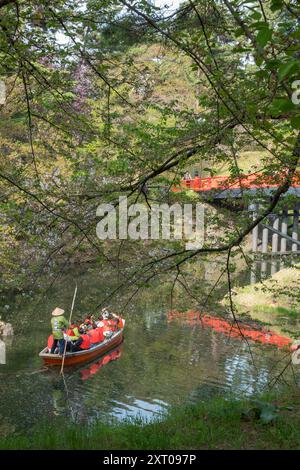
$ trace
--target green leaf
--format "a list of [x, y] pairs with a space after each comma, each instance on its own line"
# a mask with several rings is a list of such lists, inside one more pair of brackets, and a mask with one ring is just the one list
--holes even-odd
[[296, 116], [291, 119], [291, 124], [294, 129], [300, 130], [300, 116]]
[[269, 29], [268, 23], [267, 23], [264, 21], [258, 21], [256, 22], [255, 22], [250, 25], [251, 27], [252, 28], [259, 31], [262, 30]]
[[298, 62], [297, 62], [293, 60], [293, 61], [288, 62], [283, 64], [279, 67], [278, 74], [280, 80], [283, 80], [286, 76], [291, 75], [292, 75], [297, 68], [298, 66]]
[[283, 0], [272, 0], [271, 7], [271, 9], [273, 12], [278, 10], [282, 9], [283, 5]]
[[264, 28], [259, 31], [256, 38], [257, 44], [263, 49], [272, 38], [273, 31], [268, 28]]
[[255, 20], [260, 20], [262, 16], [263, 15], [259, 12], [255, 11], [252, 15], [251, 13], [251, 18], [253, 18]]
[[275, 99], [274, 99], [271, 105], [270, 112], [275, 116], [277, 116], [283, 113], [290, 111], [295, 108], [291, 100], [286, 98], [277, 98]]
[[236, 38], [243, 36], [244, 34], [244, 30], [242, 28], [238, 28], [234, 33], [235, 37], [238, 37]]
[[264, 60], [262, 56], [260, 55], [256, 55], [255, 58], [255, 62], [258, 67], [259, 67], [263, 64]]
[[269, 73], [265, 70], [260, 70], [256, 72], [255, 71], [255, 75], [260, 78], [267, 78], [269, 77]]

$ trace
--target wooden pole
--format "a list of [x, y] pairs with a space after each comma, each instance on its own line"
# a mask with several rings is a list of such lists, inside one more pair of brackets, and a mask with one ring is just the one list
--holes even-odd
[[[75, 300], [77, 292], [77, 283], [76, 285], [73, 297], [71, 309], [70, 314], [69, 320], [69, 324], [71, 323], [72, 315], [75, 302]], [[67, 341], [65, 341], [65, 345], [64, 350], [62, 362], [60, 373], [61, 374], [63, 374], [63, 372], [65, 357], [66, 353]]]

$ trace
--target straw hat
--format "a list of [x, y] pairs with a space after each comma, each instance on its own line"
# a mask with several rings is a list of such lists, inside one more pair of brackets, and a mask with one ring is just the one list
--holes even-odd
[[60, 316], [64, 314], [64, 310], [58, 307], [57, 307], [53, 310], [52, 315], [53, 316]]

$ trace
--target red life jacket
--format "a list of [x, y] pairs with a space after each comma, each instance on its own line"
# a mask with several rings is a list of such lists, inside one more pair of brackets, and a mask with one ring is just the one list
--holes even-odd
[[54, 340], [53, 334], [51, 334], [48, 338], [48, 340], [47, 345], [49, 350], [51, 350], [52, 346], [53, 346]]
[[99, 328], [96, 328], [97, 333], [98, 331], [98, 336], [99, 340], [97, 341], [101, 342], [104, 341], [103, 328], [101, 327], [97, 327]]
[[107, 320], [103, 320], [104, 325], [103, 330], [103, 332], [110, 331], [112, 331], [110, 324], [109, 326], [109, 321]]
[[81, 337], [83, 340], [79, 347], [81, 348], [79, 349], [89, 349], [91, 345], [91, 343], [89, 335], [85, 334], [81, 334]]
[[116, 320], [112, 319], [110, 320], [108, 320], [108, 324], [110, 328], [111, 331], [116, 331], [117, 329], [117, 324]]
[[75, 337], [76, 336], [73, 330], [76, 326], [77, 325], [71, 325], [69, 329], [68, 329], [66, 334], [71, 337]]
[[98, 329], [91, 329], [88, 333], [88, 335], [90, 338], [91, 343], [94, 344], [99, 343], [100, 341], [99, 337], [99, 333]]

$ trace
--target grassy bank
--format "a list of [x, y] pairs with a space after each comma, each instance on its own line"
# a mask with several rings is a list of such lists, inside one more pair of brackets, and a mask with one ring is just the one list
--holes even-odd
[[258, 402], [240, 401], [226, 401], [222, 398], [214, 399], [208, 402], [171, 411], [167, 418], [151, 423], [127, 423], [107, 425], [99, 422], [89, 428], [71, 425], [64, 427], [61, 421], [56, 421], [42, 425], [30, 437], [20, 436], [12, 436], [5, 438], [0, 438], [0, 449], [104, 449], [108, 450], [117, 449], [263, 449], [300, 449], [300, 395], [286, 397], [274, 398]]
[[[253, 320], [257, 320], [272, 326], [271, 329], [281, 334], [286, 334], [292, 338], [299, 338], [300, 334], [300, 294], [299, 290], [300, 280], [300, 270], [298, 266], [296, 267], [283, 269], [264, 281], [237, 289], [233, 299], [235, 305], [239, 313], [247, 313]], [[224, 299], [223, 304], [228, 303], [228, 299]]]

